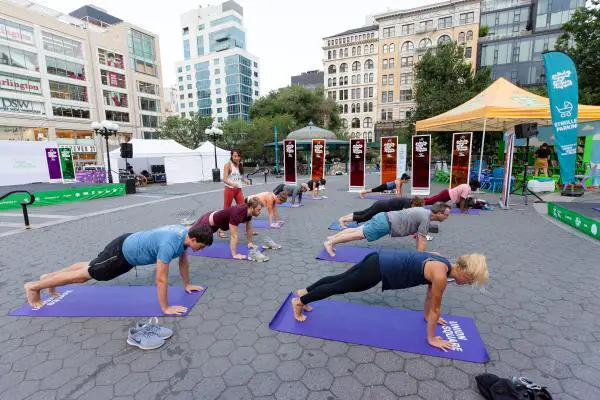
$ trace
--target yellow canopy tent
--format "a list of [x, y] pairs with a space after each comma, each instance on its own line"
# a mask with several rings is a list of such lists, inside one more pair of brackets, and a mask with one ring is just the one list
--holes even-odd
[[[515, 85], [503, 78], [499, 78], [483, 91], [476, 96], [459, 106], [453, 109], [434, 117], [416, 122], [416, 131], [449, 131], [453, 132], [470, 131], [483, 131], [479, 175], [480, 177], [485, 135], [486, 131], [496, 131], [505, 132], [508, 128], [518, 124], [536, 122], [540, 125], [551, 125], [551, 115], [549, 103], [549, 99], [529, 92]], [[600, 106], [578, 105], [578, 122], [600, 120]]]

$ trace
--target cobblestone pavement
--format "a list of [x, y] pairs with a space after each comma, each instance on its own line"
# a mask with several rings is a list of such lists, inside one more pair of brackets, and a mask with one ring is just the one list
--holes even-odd
[[[5, 316], [8, 311], [24, 304], [23, 283], [48, 271], [94, 257], [105, 244], [121, 233], [179, 222], [182, 215], [218, 208], [222, 203], [221, 193], [201, 194], [98, 215], [0, 238], [0, 400], [7, 399], [294, 399], [479, 399], [474, 382], [475, 375], [489, 371], [504, 377], [523, 374], [548, 387], [556, 399], [600, 399], [600, 302], [596, 291], [599, 281], [598, 247], [563, 230], [540, 217], [530, 205], [519, 210], [485, 212], [480, 216], [451, 216], [429, 247], [451, 257], [468, 252], [481, 252], [487, 255], [492, 278], [485, 293], [469, 287], [450, 286], [444, 298], [443, 312], [474, 317], [492, 360], [485, 365], [469, 363], [272, 332], [267, 325], [288, 293], [328, 274], [344, 270], [348, 265], [314, 260], [332, 219], [350, 211], [365, 208], [370, 203], [344, 191], [347, 176], [328, 179], [328, 201], [306, 202], [305, 208], [280, 210], [288, 223], [272, 237], [285, 246], [266, 263], [238, 262], [191, 257], [191, 282], [210, 286], [188, 317], [160, 319], [176, 333], [161, 350], [145, 351], [126, 345], [126, 332], [135, 320], [120, 318], [18, 318]], [[342, 300], [410, 309], [421, 310], [425, 288], [382, 293], [379, 286], [366, 293], [341, 296]], [[108, 284], [123, 285], [152, 285], [153, 267], [142, 267]], [[375, 245], [412, 248], [413, 240], [385, 238]], [[171, 268], [171, 283], [180, 284], [177, 268]], [[100, 200], [86, 203], [90, 212], [103, 205]], [[214, 189], [211, 183], [196, 189], [203, 191]], [[266, 188], [246, 188], [246, 194]], [[377, 176], [369, 176], [369, 183], [375, 183]], [[268, 235], [262, 230], [259, 239]]]

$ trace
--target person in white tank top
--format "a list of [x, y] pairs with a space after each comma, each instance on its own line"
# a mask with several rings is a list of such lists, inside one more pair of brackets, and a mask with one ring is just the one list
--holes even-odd
[[224, 165], [224, 177], [223, 181], [225, 186], [224, 191], [224, 209], [230, 208], [235, 198], [236, 204], [244, 204], [244, 197], [242, 191], [243, 184], [248, 182], [243, 177], [243, 167], [241, 164], [241, 154], [239, 150], [233, 149], [231, 152], [231, 159]]

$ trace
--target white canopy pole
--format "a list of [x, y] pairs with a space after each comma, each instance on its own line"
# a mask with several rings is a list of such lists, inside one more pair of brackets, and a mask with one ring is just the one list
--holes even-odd
[[480, 161], [478, 175], [478, 181], [481, 181], [482, 162], [483, 158], [484, 146], [486, 130], [486, 127], [487, 119], [484, 119], [484, 123], [482, 136], [482, 140], [480, 157]]

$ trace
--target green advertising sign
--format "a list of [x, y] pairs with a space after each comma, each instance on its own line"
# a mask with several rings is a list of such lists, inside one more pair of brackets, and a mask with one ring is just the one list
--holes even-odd
[[595, 220], [573, 211], [562, 207], [550, 202], [548, 205], [548, 215], [580, 231], [585, 234], [594, 238], [600, 240], [600, 221]]
[[[54, 205], [64, 203], [79, 201], [90, 200], [101, 198], [125, 195], [125, 184], [104, 184], [106, 185], [87, 186], [80, 188], [70, 188], [62, 190], [39, 192], [34, 192], [35, 200], [33, 206], [39, 206]], [[24, 193], [16, 193], [0, 201], [0, 210], [18, 209], [21, 208], [20, 202], [30, 199], [28, 195]]]
[[59, 147], [59, 154], [62, 173], [63, 180], [75, 180], [75, 175], [73, 163], [72, 152], [71, 148], [63, 147]]

